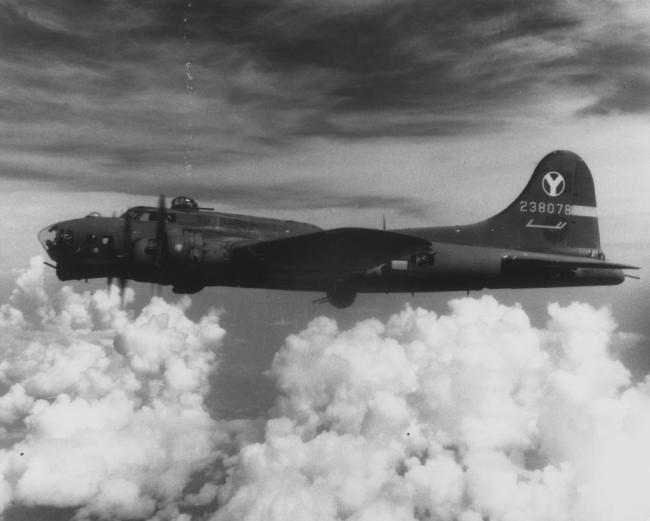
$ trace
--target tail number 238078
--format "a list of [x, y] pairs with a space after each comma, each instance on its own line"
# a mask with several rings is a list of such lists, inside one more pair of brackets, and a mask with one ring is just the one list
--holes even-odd
[[519, 210], [523, 213], [534, 213], [556, 215], [571, 215], [571, 205], [567, 204], [548, 202], [544, 202], [520, 200], [519, 203]]

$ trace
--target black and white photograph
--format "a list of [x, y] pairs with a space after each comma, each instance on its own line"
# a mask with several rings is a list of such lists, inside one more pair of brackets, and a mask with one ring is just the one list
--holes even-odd
[[644, 0], [196, 0], [0, 0], [0, 521], [650, 521], [650, 2]]

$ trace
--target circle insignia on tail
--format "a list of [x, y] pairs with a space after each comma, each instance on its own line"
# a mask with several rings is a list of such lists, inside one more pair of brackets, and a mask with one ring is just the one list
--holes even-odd
[[565, 188], [566, 184], [564, 177], [558, 172], [554, 171], [550, 171], [545, 174], [542, 179], [542, 188], [546, 194], [552, 197], [556, 197], [562, 194]]

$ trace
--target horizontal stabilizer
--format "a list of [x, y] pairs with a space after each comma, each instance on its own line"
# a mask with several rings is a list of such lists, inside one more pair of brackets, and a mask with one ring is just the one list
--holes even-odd
[[295, 271], [344, 272], [349, 274], [366, 270], [377, 265], [418, 250], [428, 249], [430, 245], [429, 241], [409, 235], [379, 230], [359, 228], [340, 228], [335, 229], [241, 246], [234, 250], [233, 255], [240, 262], [252, 261], [277, 268]]
[[502, 266], [507, 269], [572, 269], [577, 268], [612, 269], [639, 269], [638, 267], [624, 264], [608, 262], [603, 260], [587, 257], [563, 255], [535, 253], [536, 254], [522, 253], [515, 255], [507, 255], [502, 258]]

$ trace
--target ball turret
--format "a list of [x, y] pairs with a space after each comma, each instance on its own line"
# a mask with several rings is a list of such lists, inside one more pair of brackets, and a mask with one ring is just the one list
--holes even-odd
[[186, 211], [198, 211], [199, 207], [195, 200], [189, 197], [185, 196], [176, 196], [172, 201], [171, 205], [171, 209], [175, 210]]

